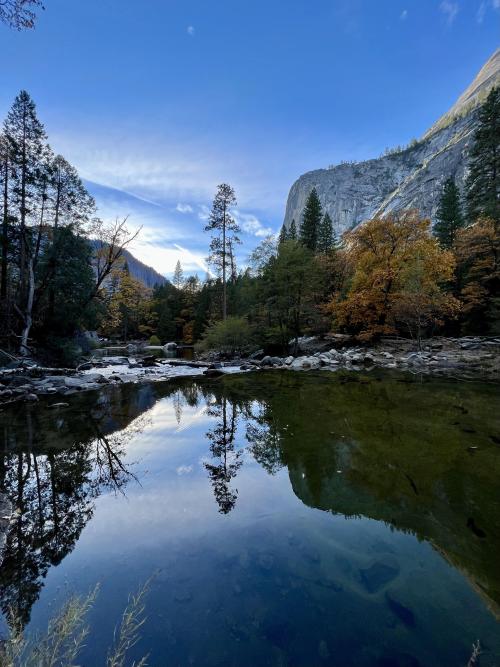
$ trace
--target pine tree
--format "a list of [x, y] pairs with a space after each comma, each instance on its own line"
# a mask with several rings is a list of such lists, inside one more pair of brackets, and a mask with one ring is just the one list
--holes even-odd
[[296, 241], [297, 239], [297, 229], [295, 221], [295, 219], [292, 219], [288, 233], [289, 239], [290, 240]]
[[490, 92], [479, 114], [479, 125], [474, 137], [474, 143], [470, 152], [469, 173], [466, 183], [467, 217], [470, 223], [474, 222], [480, 215], [488, 216], [498, 221], [500, 217], [500, 87], [494, 87]]
[[318, 230], [317, 251], [326, 254], [335, 249], [336, 243], [336, 238], [331, 218], [329, 214], [325, 213]]
[[322, 218], [322, 208], [316, 189], [313, 188], [307, 200], [303, 215], [302, 224], [300, 230], [300, 240], [303, 245], [313, 251], [317, 251], [318, 233]]
[[15, 100], [8, 114], [4, 124], [4, 134], [8, 144], [13, 177], [11, 181], [12, 185], [12, 198], [18, 218], [20, 235], [20, 257], [19, 261], [20, 269], [21, 297], [25, 297], [28, 270], [27, 265], [28, 258], [27, 239], [26, 227], [28, 223], [29, 215], [32, 211], [37, 190], [38, 181], [40, 176], [39, 161], [47, 150], [45, 129], [37, 117], [35, 104], [26, 91], [21, 91]]
[[449, 249], [453, 247], [455, 242], [457, 231], [463, 227], [465, 223], [462, 213], [460, 199], [460, 194], [453, 178], [449, 178], [445, 183], [437, 212], [437, 221], [433, 229], [434, 234], [443, 248]]
[[173, 276], [173, 283], [175, 287], [179, 290], [182, 288], [184, 280], [182, 267], [180, 261], [178, 260], [176, 264]]
[[[237, 203], [234, 190], [229, 184], [220, 184], [218, 188], [213, 203], [208, 223], [204, 230], [214, 232], [210, 248], [210, 254], [209, 261], [221, 272], [223, 293], [222, 300], [222, 312], [223, 320], [227, 319], [227, 279], [226, 279], [228, 263], [231, 264], [232, 248], [232, 244], [241, 242], [236, 234], [241, 230], [230, 213], [230, 208]], [[227, 243], [231, 238], [231, 244]]]
[[285, 225], [286, 224], [283, 224], [280, 231], [278, 239], [278, 244], [280, 245], [289, 239], [289, 236], [288, 231]]

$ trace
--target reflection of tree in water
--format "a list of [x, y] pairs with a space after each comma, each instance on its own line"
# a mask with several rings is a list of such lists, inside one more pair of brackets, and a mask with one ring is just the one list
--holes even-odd
[[135, 423], [131, 430], [109, 436], [105, 435], [91, 414], [86, 415], [87, 424], [95, 435], [64, 449], [37, 448], [31, 411], [26, 411], [26, 432], [28, 442], [21, 448], [10, 449], [8, 438], [0, 455], [0, 483], [15, 508], [14, 521], [8, 533], [0, 575], [0, 605], [4, 614], [11, 613], [24, 625], [28, 623], [32, 605], [37, 600], [49, 567], [60, 563], [73, 548], [82, 530], [94, 513], [93, 501], [106, 489], [121, 491], [131, 475], [123, 461], [124, 441], [135, 433], [140, 424]]
[[211, 443], [210, 450], [217, 463], [205, 463], [213, 488], [215, 498], [219, 507], [219, 513], [227, 514], [234, 508], [238, 493], [237, 489], [231, 489], [230, 482], [235, 477], [243, 462], [242, 458], [243, 450], [235, 450], [235, 438], [237, 423], [237, 407], [224, 396], [215, 403], [209, 405], [207, 414], [217, 419], [216, 425], [206, 434]]

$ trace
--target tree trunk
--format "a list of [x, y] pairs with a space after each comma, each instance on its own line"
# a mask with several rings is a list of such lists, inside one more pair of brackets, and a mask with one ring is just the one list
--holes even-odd
[[226, 278], [226, 207], [224, 203], [223, 222], [223, 232], [222, 255], [223, 283], [223, 320], [226, 321], [227, 317], [227, 301]]
[[33, 259], [31, 256], [28, 262], [28, 290], [26, 307], [24, 315], [24, 326], [21, 338], [20, 353], [23, 357], [29, 355], [28, 340], [32, 324], [32, 314], [34, 297], [35, 287], [35, 280], [33, 266]]
[[5, 172], [4, 175], [3, 210], [2, 237], [2, 251], [1, 266], [0, 289], [0, 300], [5, 301], [7, 297], [7, 269], [8, 247], [8, 176], [9, 172], [8, 163], [8, 158], [6, 157], [4, 165]]

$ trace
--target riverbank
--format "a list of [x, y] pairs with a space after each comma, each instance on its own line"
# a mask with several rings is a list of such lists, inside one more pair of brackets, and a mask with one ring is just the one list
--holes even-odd
[[148, 357], [116, 356], [88, 361], [77, 369], [59, 368], [46, 368], [33, 364], [0, 370], [0, 405], [24, 402], [35, 403], [42, 397], [54, 398], [48, 407], [57, 407], [68, 398], [83, 391], [97, 390], [108, 384], [167, 380], [181, 376], [203, 376], [216, 377], [225, 373], [244, 372], [276, 368], [302, 371], [323, 369], [333, 371], [337, 370], [368, 371], [375, 368], [393, 369], [420, 374], [454, 376], [464, 380], [471, 379], [500, 380], [500, 338], [465, 337], [461, 338], [435, 338], [427, 340], [420, 350], [415, 350], [414, 342], [398, 338], [384, 338], [374, 347], [353, 346], [349, 337], [330, 335], [323, 338], [312, 337], [300, 339], [298, 354], [284, 357], [271, 356], [258, 352], [248, 358], [220, 361], [215, 354], [206, 360], [190, 360]]

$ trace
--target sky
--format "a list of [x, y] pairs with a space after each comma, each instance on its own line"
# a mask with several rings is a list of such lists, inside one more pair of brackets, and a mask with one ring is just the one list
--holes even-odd
[[0, 118], [4, 117], [19, 89], [29, 90], [53, 147], [76, 167], [97, 201], [102, 218], [129, 215], [129, 228], [143, 227], [131, 250], [141, 260], [169, 277], [179, 259], [186, 273], [205, 275], [209, 238], [203, 231], [216, 186], [224, 181], [233, 185], [239, 202], [233, 213], [242, 227], [239, 261], [243, 264], [252, 250], [267, 234], [276, 233], [282, 224], [289, 187], [302, 173], [346, 160], [362, 160], [378, 156], [385, 149], [418, 138], [458, 97], [498, 46], [500, 33], [500, 0], [228, 0], [44, 0], [45, 7], [32, 31], [17, 32], [1, 25]]

